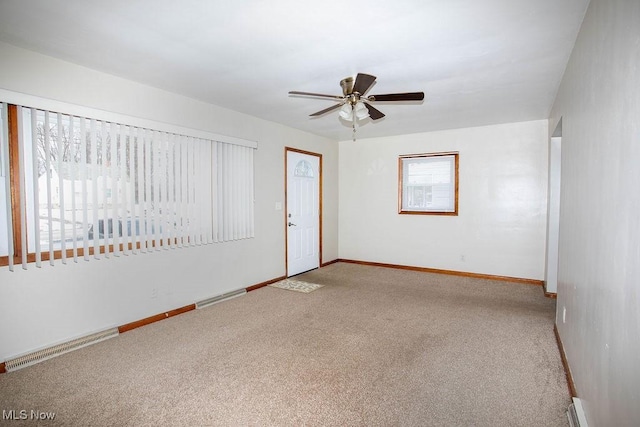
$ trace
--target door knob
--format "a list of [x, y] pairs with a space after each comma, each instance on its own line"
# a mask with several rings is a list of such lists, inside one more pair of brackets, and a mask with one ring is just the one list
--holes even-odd
[[291, 227], [291, 226], [295, 226], [297, 225], [291, 222], [288, 222], [288, 226]]

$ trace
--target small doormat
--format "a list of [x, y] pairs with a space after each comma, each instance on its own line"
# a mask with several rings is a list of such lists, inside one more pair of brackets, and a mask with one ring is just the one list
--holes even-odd
[[285, 279], [283, 280], [269, 285], [269, 286], [278, 288], [288, 290], [306, 293], [309, 293], [324, 286], [319, 284], [310, 283], [302, 281], [290, 279]]

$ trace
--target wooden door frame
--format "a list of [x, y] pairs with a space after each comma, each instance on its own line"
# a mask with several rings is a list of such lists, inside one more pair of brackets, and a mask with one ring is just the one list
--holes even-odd
[[318, 177], [319, 181], [318, 198], [318, 205], [319, 213], [318, 222], [319, 240], [318, 244], [319, 254], [319, 263], [318, 267], [322, 266], [322, 243], [323, 231], [322, 227], [323, 211], [323, 156], [322, 154], [285, 146], [284, 161], [284, 188], [285, 192], [284, 209], [285, 246], [285, 277], [289, 277], [288, 274], [288, 213], [288, 153], [293, 152], [318, 157], [319, 161], [319, 168]]

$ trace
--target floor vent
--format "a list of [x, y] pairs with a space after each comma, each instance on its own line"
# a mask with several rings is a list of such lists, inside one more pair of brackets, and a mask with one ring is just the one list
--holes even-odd
[[117, 336], [119, 331], [116, 327], [108, 330], [102, 331], [60, 344], [40, 350], [5, 361], [6, 372], [11, 372], [43, 361], [86, 346]]
[[588, 427], [587, 424], [583, 408], [580, 399], [573, 397], [573, 403], [569, 407], [567, 413], [568, 418], [570, 427]]
[[196, 303], [196, 309], [204, 308], [217, 303], [237, 297], [246, 294], [246, 289], [240, 289], [238, 290], [226, 293], [213, 297], [206, 299]]

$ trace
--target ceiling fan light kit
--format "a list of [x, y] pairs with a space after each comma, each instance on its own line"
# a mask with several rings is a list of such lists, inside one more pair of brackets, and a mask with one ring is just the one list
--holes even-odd
[[360, 101], [361, 102], [357, 102], [353, 108], [357, 119], [364, 119], [370, 116], [367, 108], [364, 103]]
[[357, 103], [353, 104], [349, 102], [342, 105], [340, 109], [339, 116], [345, 120], [349, 121], [353, 121], [356, 119], [361, 120], [365, 119], [370, 116], [367, 108], [362, 101], [358, 101]]
[[344, 119], [349, 121], [353, 120], [353, 107], [349, 104], [346, 103], [341, 106], [339, 113], [339, 116]]
[[369, 117], [374, 121], [385, 117], [385, 114], [381, 112], [368, 103], [379, 101], [384, 102], [413, 101], [422, 101], [424, 98], [424, 92], [399, 93], [365, 96], [366, 92], [371, 88], [377, 78], [371, 75], [359, 73], [356, 78], [348, 77], [340, 81], [340, 85], [342, 89], [343, 95], [341, 96], [295, 91], [290, 91], [289, 95], [297, 95], [324, 98], [329, 98], [337, 101], [339, 103], [310, 115], [312, 117], [316, 117], [335, 110], [340, 109], [339, 116], [343, 119], [352, 122], [353, 132], [353, 139], [355, 142], [356, 124], [356, 120], [363, 120]]

